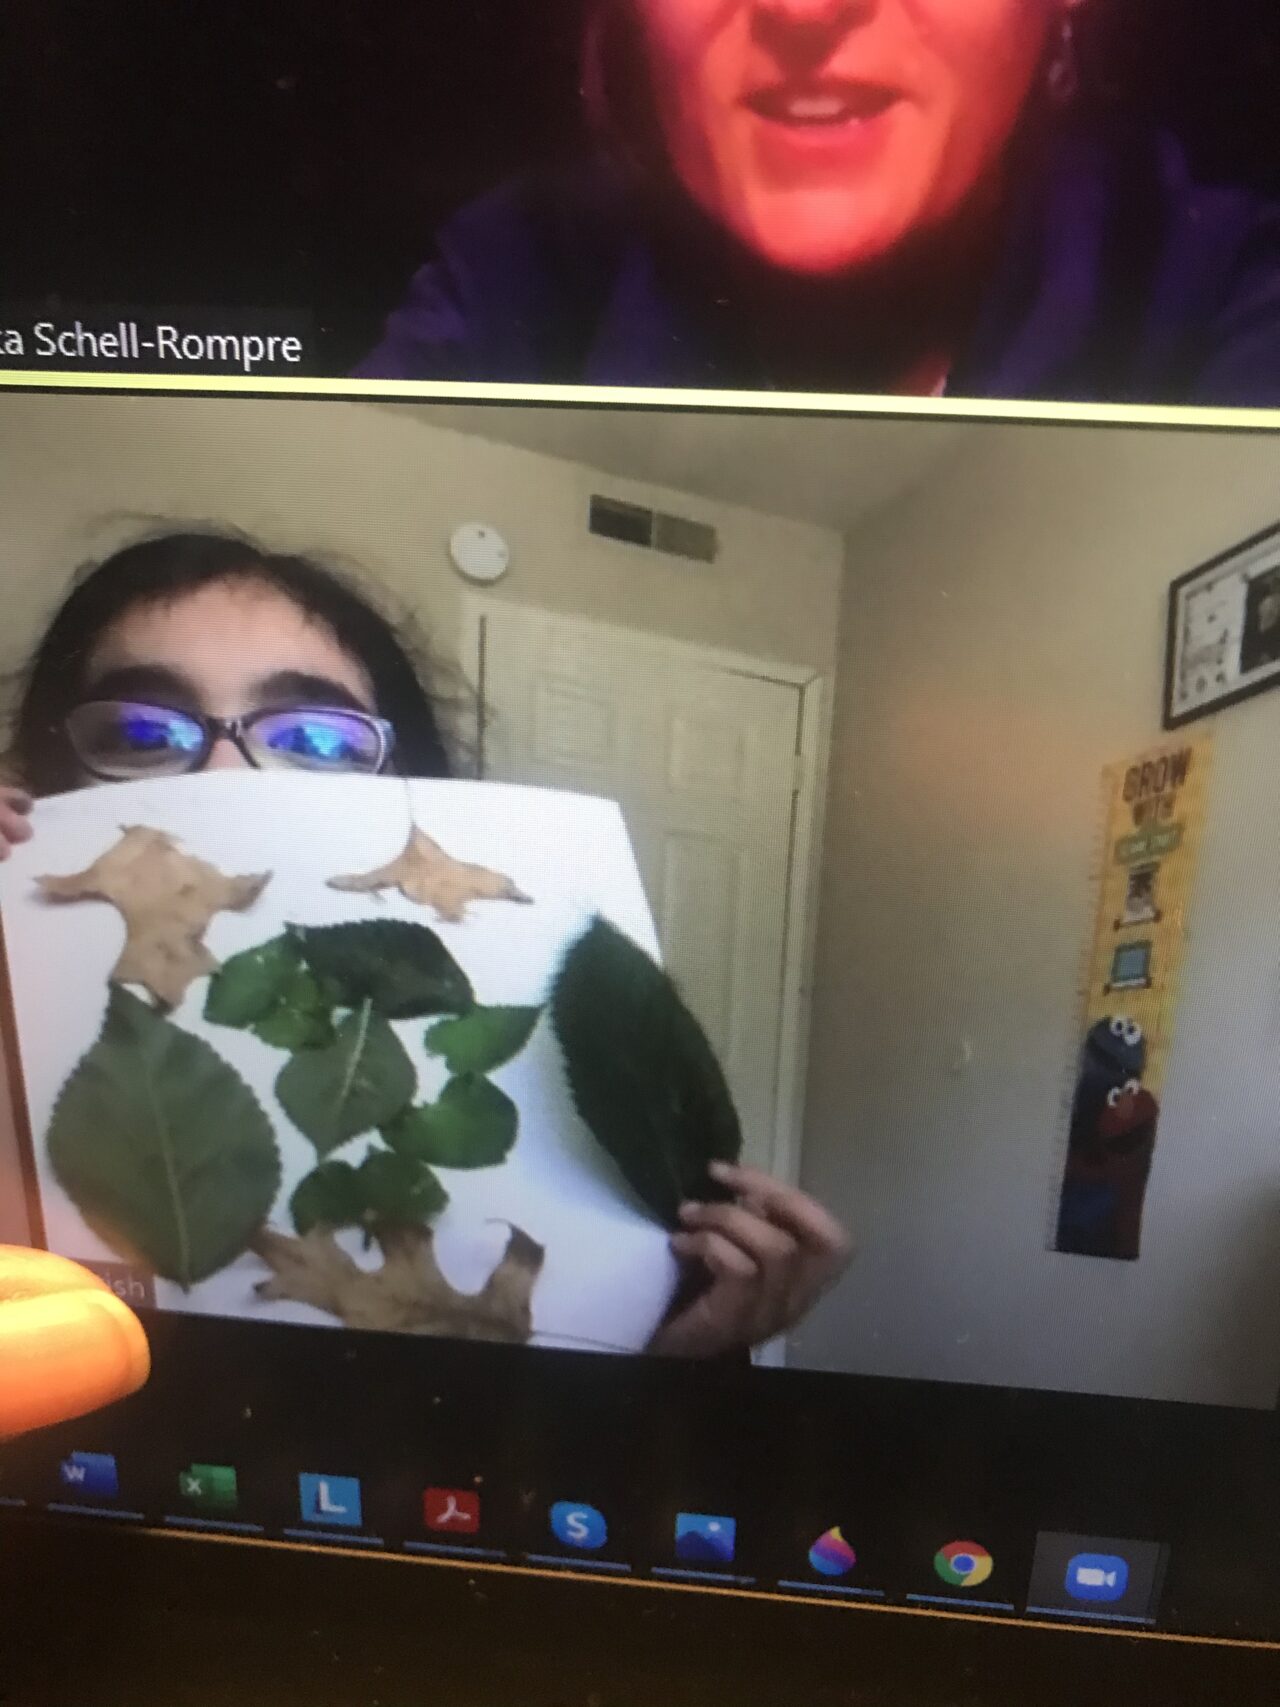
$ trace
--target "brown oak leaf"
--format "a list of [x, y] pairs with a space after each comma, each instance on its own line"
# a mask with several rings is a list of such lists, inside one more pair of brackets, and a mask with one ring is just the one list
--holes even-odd
[[176, 1007], [192, 981], [217, 969], [218, 962], [203, 942], [203, 934], [218, 911], [244, 911], [256, 900], [271, 874], [228, 877], [209, 864], [183, 851], [170, 835], [150, 827], [123, 827], [121, 839], [86, 870], [68, 876], [43, 876], [36, 879], [43, 897], [58, 903], [95, 898], [111, 903], [123, 915], [127, 940], [109, 979], [117, 983], [143, 985], [163, 1007]]
[[252, 1247], [274, 1272], [255, 1289], [263, 1299], [303, 1302], [337, 1316], [347, 1327], [437, 1335], [475, 1340], [526, 1343], [532, 1332], [531, 1294], [544, 1260], [544, 1248], [513, 1225], [503, 1256], [479, 1293], [463, 1293], [454, 1289], [442, 1274], [435, 1259], [432, 1232], [426, 1228], [385, 1229], [376, 1238], [384, 1259], [378, 1270], [363, 1270], [338, 1246], [331, 1231], [318, 1227], [297, 1238], [263, 1228]]
[[468, 902], [475, 900], [505, 900], [528, 904], [530, 897], [522, 893], [510, 878], [482, 866], [456, 860], [419, 828], [413, 827], [404, 850], [394, 861], [368, 873], [330, 878], [329, 886], [337, 890], [367, 892], [397, 887], [409, 901], [434, 908], [439, 918], [458, 923], [465, 917]]

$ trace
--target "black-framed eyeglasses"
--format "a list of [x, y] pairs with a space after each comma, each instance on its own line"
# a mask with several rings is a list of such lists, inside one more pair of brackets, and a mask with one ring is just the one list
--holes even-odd
[[248, 764], [257, 769], [291, 769], [323, 774], [376, 774], [386, 766], [394, 746], [394, 730], [387, 721], [366, 712], [338, 707], [263, 708], [235, 718], [219, 718], [141, 701], [104, 699], [82, 702], [66, 717], [64, 727], [76, 757], [91, 776], [104, 781], [124, 781], [189, 774], [203, 769], [219, 739], [231, 740]]

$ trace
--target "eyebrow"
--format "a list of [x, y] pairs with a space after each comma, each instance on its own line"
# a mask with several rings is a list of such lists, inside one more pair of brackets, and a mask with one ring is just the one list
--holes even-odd
[[[85, 699], [153, 699], [160, 703], [198, 712], [202, 700], [194, 682], [186, 674], [163, 665], [133, 664], [109, 669], [86, 684]], [[324, 675], [285, 670], [261, 678], [250, 685], [244, 710], [301, 706], [340, 707], [366, 712], [371, 708], [344, 684]]]
[[137, 664], [117, 666], [91, 678], [86, 685], [83, 698], [92, 699], [139, 699], [154, 698], [163, 703], [172, 703], [182, 708], [196, 709], [199, 704], [199, 696], [192, 680], [183, 673], [165, 666]]
[[273, 673], [252, 683], [250, 695], [256, 708], [276, 705], [286, 708], [290, 706], [338, 706], [368, 713], [371, 707], [342, 683], [323, 675], [286, 670]]

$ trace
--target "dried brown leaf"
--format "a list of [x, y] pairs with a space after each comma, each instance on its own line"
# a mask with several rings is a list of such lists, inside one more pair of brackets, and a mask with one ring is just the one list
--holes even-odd
[[328, 886], [341, 891], [375, 892], [394, 887], [413, 903], [434, 908], [438, 918], [459, 923], [465, 916], [467, 905], [471, 900], [504, 900], [528, 904], [530, 897], [522, 893], [510, 878], [482, 866], [456, 860], [419, 828], [413, 827], [404, 851], [391, 863], [367, 873], [330, 878]]
[[218, 963], [203, 942], [204, 932], [218, 911], [244, 911], [257, 899], [271, 874], [228, 877], [211, 865], [182, 851], [172, 836], [150, 827], [124, 827], [120, 841], [83, 872], [65, 876], [43, 876], [36, 879], [42, 894], [52, 902], [101, 899], [116, 907], [126, 923], [126, 943], [110, 977], [115, 983], [142, 985], [167, 1009], [178, 1005], [192, 980], [216, 970]]
[[263, 1299], [300, 1301], [337, 1316], [348, 1327], [514, 1343], [527, 1343], [532, 1331], [531, 1295], [544, 1259], [544, 1249], [518, 1228], [512, 1227], [504, 1255], [479, 1293], [457, 1292], [442, 1275], [435, 1258], [432, 1232], [425, 1227], [384, 1231], [377, 1240], [384, 1257], [380, 1269], [362, 1270], [339, 1246], [329, 1229], [317, 1227], [298, 1238], [263, 1229], [252, 1246], [274, 1272], [256, 1288]]

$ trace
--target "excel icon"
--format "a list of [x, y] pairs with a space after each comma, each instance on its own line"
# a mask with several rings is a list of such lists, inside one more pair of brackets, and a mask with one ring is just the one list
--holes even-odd
[[229, 1466], [202, 1464], [194, 1464], [188, 1469], [180, 1472], [178, 1479], [180, 1496], [190, 1505], [202, 1511], [227, 1514], [236, 1511], [238, 1500], [236, 1470]]

